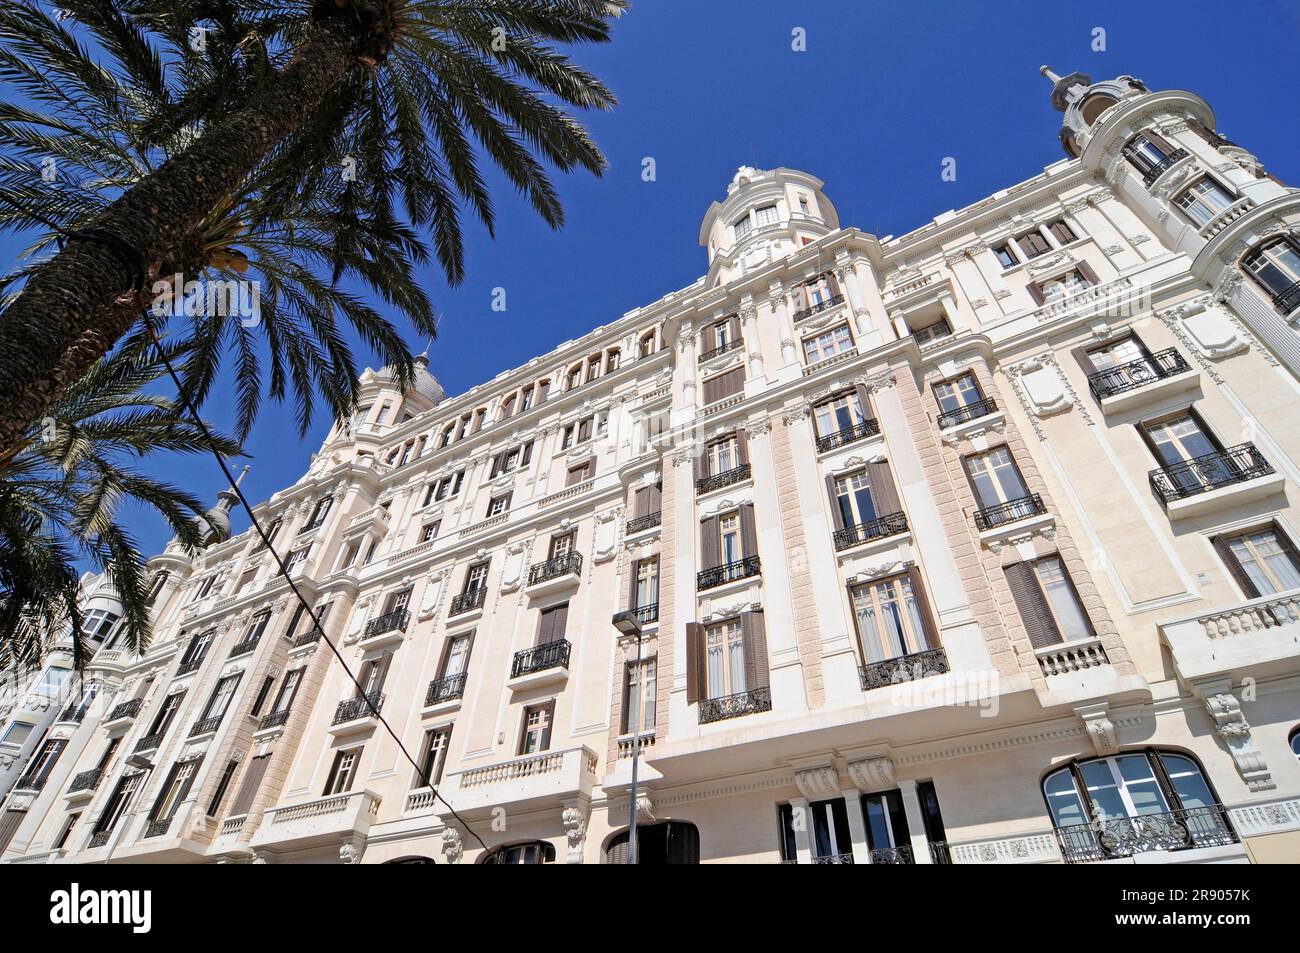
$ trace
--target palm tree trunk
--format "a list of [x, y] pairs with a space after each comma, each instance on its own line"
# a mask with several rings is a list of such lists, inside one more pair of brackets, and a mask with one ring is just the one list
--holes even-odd
[[[0, 453], [15, 443], [33, 423], [43, 416], [66, 385], [121, 337], [131, 325], [122, 321], [126, 311], [138, 315], [139, 282], [149, 282], [151, 271], [273, 148], [307, 118], [327, 92], [357, 60], [345, 21], [335, 19], [315, 26], [283, 71], [241, 109], [210, 129], [186, 151], [174, 157], [123, 194], [86, 230], [117, 239], [111, 243], [76, 237], [29, 278], [21, 294], [0, 319]], [[132, 260], [131, 249], [139, 253], [139, 264]]]

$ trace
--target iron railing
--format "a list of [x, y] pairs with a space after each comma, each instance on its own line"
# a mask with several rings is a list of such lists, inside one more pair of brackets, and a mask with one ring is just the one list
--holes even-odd
[[713, 358], [729, 352], [742, 346], [743, 342], [742, 338], [738, 337], [722, 345], [701, 353], [698, 358], [698, 363], [702, 363]]
[[147, 825], [143, 836], [147, 838], [161, 836], [167, 833], [171, 822], [171, 817], [152, 821]]
[[463, 697], [467, 677], [467, 673], [462, 673], [433, 680], [429, 684], [425, 699], [425, 705], [430, 706], [453, 700], [459, 699]]
[[487, 590], [485, 585], [474, 589], [468, 590], [453, 597], [451, 601], [450, 614], [455, 615], [483, 607]]
[[903, 845], [894, 847], [870, 849], [871, 864], [914, 864], [914, 859], [911, 845]]
[[1190, 366], [1184, 357], [1174, 348], [1169, 349], [1089, 375], [1088, 380], [1089, 388], [1094, 398], [1099, 401], [1109, 397], [1136, 389], [1154, 381], [1173, 376], [1190, 370]]
[[1114, 817], [1088, 824], [1056, 828], [1056, 834], [1066, 863], [1090, 862], [1128, 857], [1140, 852], [1157, 851], [1174, 851], [1204, 847], [1225, 846], [1238, 842], [1238, 837], [1230, 823], [1227, 810], [1219, 804], [1132, 817]]
[[626, 527], [626, 532], [630, 534], [638, 532], [655, 527], [660, 525], [662, 520], [662, 511], [658, 511], [628, 520]]
[[208, 718], [202, 719], [194, 724], [190, 733], [190, 737], [195, 737], [216, 731], [222, 721], [223, 715], [217, 715]]
[[849, 853], [834, 854], [814, 856], [811, 862], [815, 865], [850, 865], [854, 864], [853, 854]]
[[1189, 154], [1185, 149], [1179, 148], [1173, 151], [1163, 159], [1152, 166], [1144, 173], [1144, 184], [1150, 186], [1173, 165]]
[[112, 828], [94, 832], [88, 842], [88, 849], [98, 848], [107, 844], [112, 834]]
[[876, 419], [865, 419], [858, 423], [850, 425], [827, 435], [816, 437], [816, 450], [820, 453], [838, 448], [880, 433], [880, 427]]
[[760, 561], [758, 556], [750, 556], [742, 559], [697, 572], [697, 590], [701, 591], [713, 588], [728, 582], [759, 575], [760, 569]]
[[69, 794], [81, 791], [92, 791], [96, 790], [105, 773], [105, 769], [100, 767], [81, 772], [74, 776], [68, 788]]
[[510, 677], [514, 678], [557, 667], [568, 668], [571, 650], [571, 642], [561, 639], [545, 643], [516, 653], [514, 657]]
[[833, 538], [835, 549], [839, 551], [869, 540], [888, 537], [907, 531], [908, 527], [906, 515], [901, 512], [890, 514], [865, 522], [853, 525], [834, 531]]
[[228, 658], [234, 658], [252, 652], [260, 642], [260, 635], [259, 637], [243, 641], [237, 644], [232, 648]]
[[184, 662], [178, 666], [176, 674], [177, 677], [185, 675], [195, 671], [201, 666], [204, 659], [202, 655]]
[[938, 865], [952, 865], [951, 853], [947, 842], [941, 841], [934, 841], [929, 843], [929, 851], [932, 863]]
[[135, 746], [134, 752], [138, 753], [157, 749], [161, 744], [164, 738], [165, 732], [157, 732], [142, 737]]
[[319, 627], [313, 625], [311, 628], [294, 638], [292, 645], [295, 649], [318, 641], [322, 638], [322, 633]]
[[977, 527], [982, 532], [1002, 525], [1045, 513], [1045, 506], [1039, 493], [1033, 493], [1023, 497], [990, 507], [981, 508], [974, 513], [974, 520]]
[[67, 706], [61, 714], [59, 720], [63, 722], [74, 722], [78, 723], [82, 722], [90, 706], [93, 702], [93, 699], [79, 701], [75, 700]]
[[110, 712], [107, 721], [114, 721], [125, 718], [134, 718], [139, 712], [143, 706], [144, 702], [144, 698], [134, 698], [117, 704]]
[[945, 412], [939, 415], [937, 422], [938, 428], [943, 429], [954, 426], [995, 413], [997, 409], [997, 404], [994, 398], [988, 397], [965, 405], [954, 410]]
[[837, 306], [844, 302], [844, 295], [836, 295], [827, 299], [795, 312], [792, 320], [796, 323], [805, 319], [813, 315]]
[[48, 778], [49, 772], [48, 767], [42, 770], [30, 771], [20, 776], [15, 785], [15, 789], [27, 791], [41, 791]]
[[383, 692], [370, 692], [372, 693], [358, 695], [340, 702], [337, 706], [332, 723], [336, 725], [376, 715], [381, 711], [386, 697]]
[[751, 474], [751, 468], [749, 464], [743, 464], [717, 474], [704, 477], [696, 481], [696, 494], [701, 494], [713, 491], [750, 478]]
[[949, 671], [946, 653], [941, 649], [929, 649], [882, 661], [864, 664], [859, 669], [861, 683], [864, 691], [895, 684], [913, 681], [929, 676], [943, 674]]
[[581, 554], [577, 552], [570, 552], [531, 566], [529, 570], [528, 585], [533, 585], [569, 575], [581, 576], [583, 559]]
[[1297, 281], [1273, 297], [1273, 302], [1275, 306], [1283, 316], [1288, 316], [1300, 306], [1300, 281]]
[[635, 607], [628, 610], [632, 616], [639, 624], [644, 625], [657, 622], [659, 618], [659, 604], [656, 602], [643, 606]]
[[1252, 443], [1244, 443], [1227, 449], [1200, 456], [1176, 465], [1150, 470], [1149, 479], [1154, 491], [1164, 504], [1274, 473], [1274, 469]]
[[401, 609], [388, 612], [369, 621], [365, 629], [364, 638], [368, 638], [396, 630], [405, 631], [410, 617], [409, 610]]
[[699, 700], [699, 723], [704, 724], [771, 710], [771, 695], [769, 687], [762, 687], [717, 698], [707, 698]]
[[286, 723], [292, 710], [286, 707], [285, 709], [270, 712], [262, 717], [257, 728], [261, 730], [280, 726]]

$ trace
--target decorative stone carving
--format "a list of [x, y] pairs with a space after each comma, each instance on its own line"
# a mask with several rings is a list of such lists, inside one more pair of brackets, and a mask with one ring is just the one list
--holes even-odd
[[463, 844], [460, 832], [456, 828], [448, 827], [443, 831], [442, 850], [448, 864], [459, 864], [463, 855]]
[[621, 522], [619, 518], [623, 511], [623, 506], [618, 506], [595, 515], [594, 520], [595, 526], [593, 554], [593, 562], [598, 563], [606, 561], [614, 557], [617, 553], [618, 535]]
[[568, 842], [568, 853], [567, 862], [573, 864], [582, 863], [582, 851], [585, 840], [587, 828], [587, 819], [586, 812], [578, 806], [568, 806], [563, 809], [562, 820]]
[[858, 788], [864, 792], [887, 790], [896, 787], [894, 766], [890, 757], [881, 755], [850, 762], [847, 767], [850, 777]]
[[348, 865], [359, 864], [361, 856], [361, 849], [355, 841], [347, 841], [342, 844], [339, 849], [339, 855], [341, 863]]
[[1104, 702], [1099, 704], [1076, 706], [1075, 711], [1083, 721], [1088, 735], [1098, 755], [1111, 755], [1118, 751], [1115, 725], [1109, 714], [1108, 707]]
[[1246, 719], [1239, 699], [1225, 687], [1218, 690], [1206, 690], [1201, 693], [1206, 710], [1214, 720], [1216, 731], [1223, 740], [1241, 776], [1251, 791], [1266, 791], [1276, 787], [1264, 756], [1254, 742], [1249, 724]]
[[810, 800], [822, 800], [840, 795], [841, 792], [838, 771], [830, 765], [795, 771], [795, 782], [801, 794]]

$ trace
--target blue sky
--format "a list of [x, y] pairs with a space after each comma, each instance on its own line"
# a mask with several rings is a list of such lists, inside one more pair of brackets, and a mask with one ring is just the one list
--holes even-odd
[[[548, 230], [498, 176], [490, 177], [499, 215], [495, 242], [473, 225], [468, 229], [466, 282], [454, 290], [430, 267], [427, 286], [443, 317], [430, 368], [452, 395], [695, 280], [705, 268], [705, 251], [696, 243], [701, 216], [741, 164], [800, 168], [821, 177], [843, 223], [882, 235], [899, 234], [1023, 179], [1062, 157], [1048, 83], [1037, 71], [1046, 62], [1063, 75], [1077, 68], [1099, 79], [1131, 72], [1153, 88], [1186, 88], [1201, 94], [1217, 113], [1220, 131], [1250, 149], [1284, 182], [1300, 182], [1295, 118], [1279, 106], [1300, 88], [1300, 5], [1290, 0], [1238, 0], [1227, 19], [1223, 3], [1160, 4], [1005, 2], [828, 2], [637, 0], [606, 47], [578, 49], [575, 57], [612, 86], [622, 103], [614, 112], [584, 117], [611, 164], [601, 180], [582, 174], [557, 180], [568, 218], [563, 232]], [[320, 421], [301, 442], [288, 410], [266, 403], [247, 448], [253, 459], [244, 490], [256, 501], [297, 480], [329, 427]], [[222, 480], [213, 461], [156, 457], [146, 467], [213, 500]], [[126, 520], [147, 554], [157, 552], [169, 537], [161, 519], [133, 509]], [[207, 408], [212, 420], [228, 422], [222, 391]], [[489, 304], [497, 286], [506, 290], [508, 310], [494, 313]], [[939, 177], [944, 157], [957, 159], [956, 181]], [[806, 52], [791, 50], [793, 29], [806, 30]], [[640, 178], [645, 156], [656, 162], [656, 182]], [[0, 241], [0, 261], [10, 262], [19, 242]], [[1092, 50], [1095, 28], [1105, 29], [1105, 52]]]

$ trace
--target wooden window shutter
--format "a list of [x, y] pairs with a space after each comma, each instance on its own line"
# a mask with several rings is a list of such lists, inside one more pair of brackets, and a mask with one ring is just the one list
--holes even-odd
[[1078, 261], [1077, 269], [1090, 286], [1095, 286], [1100, 284], [1100, 280], [1096, 273], [1087, 261]]
[[238, 816], [248, 812], [257, 793], [270, 761], [271, 755], [267, 754], [253, 757], [250, 761], [237, 795], [231, 806], [229, 816]]
[[625, 604], [628, 609], [638, 609], [636, 597], [640, 560], [632, 560], [630, 564], [627, 592], [627, 598]]
[[376, 661], [376, 668], [378, 673], [374, 683], [375, 685], [374, 691], [379, 692], [383, 690], [389, 668], [392, 658], [392, 653], [385, 653]]
[[1034, 302], [1038, 305], [1044, 304], [1046, 299], [1041, 287], [1038, 282], [1031, 282], [1027, 285], [1027, 289]]
[[553, 608], [541, 611], [537, 639], [537, 645], [543, 645], [553, 641], [554, 633], [555, 618]]
[[529, 441], [523, 446], [520, 458], [520, 467], [526, 466], [530, 463], [533, 446], [533, 441]]
[[697, 481], [705, 478], [710, 475], [708, 471], [708, 462], [707, 445], [701, 442], [699, 446], [698, 451], [693, 458], [693, 463], [694, 477]]
[[625, 865], [629, 860], [630, 835], [627, 831], [620, 835], [616, 836], [606, 851], [606, 864]]
[[826, 284], [833, 298], [842, 295], [842, 288], [838, 279], [834, 272], [829, 271], [825, 273]]
[[739, 465], [748, 465], [750, 461], [748, 452], [747, 439], [747, 432], [743, 429], [736, 429], [735, 436], [737, 454]]
[[638, 518], [645, 515], [648, 511], [646, 509], [647, 491], [645, 487], [638, 487], [632, 490], [632, 497], [630, 509], [633, 518]]
[[[1247, 598], [1258, 598], [1260, 594], [1252, 580], [1245, 572], [1240, 563], [1231, 549], [1228, 537], [1216, 536], [1211, 539], [1213, 547], [1229, 573]], [[1279, 539], [1284, 538], [1275, 526], [1273, 531], [1278, 532]]]
[[902, 511], [902, 505], [887, 461], [881, 461], [877, 463], [870, 463], [867, 467], [871, 488], [872, 498], [875, 503], [878, 517], [897, 513]]
[[861, 384], [856, 384], [855, 391], [859, 400], [864, 419], [869, 420], [874, 417], [869, 394], [865, 386]]
[[687, 703], [695, 703], [705, 696], [704, 690], [706, 666], [706, 640], [704, 627], [701, 623], [691, 622], [686, 624], [687, 650]]
[[919, 610], [925, 630], [926, 644], [932, 649], [942, 648], [936, 619], [930, 602], [918, 567], [912, 566], [907, 569], [907, 574], [912, 590], [913, 595]]
[[711, 404], [717, 400], [718, 382], [719, 378], [713, 378], [705, 379], [702, 383], [703, 401], [704, 405]]
[[4, 852], [21, 823], [25, 819], [27, 811], [23, 810], [7, 809], [0, 818], [0, 853]]
[[490, 475], [490, 479], [494, 479], [499, 475], [502, 462], [503, 459], [502, 454], [499, 453], [494, 456]]
[[1142, 135], [1163, 152], [1166, 156], [1173, 152], [1175, 147], [1153, 130], [1143, 130]]
[[720, 557], [719, 526], [719, 517], [713, 516], [701, 521], [701, 556], [702, 568], [707, 569], [715, 568], [719, 565]]
[[1300, 571], [1300, 552], [1298, 552], [1291, 538], [1283, 529], [1280, 524], [1275, 521], [1271, 524], [1272, 533], [1274, 533], [1280, 546], [1290, 559], [1295, 567]]
[[1050, 224], [1049, 229], [1055, 238], [1062, 244], [1068, 244], [1074, 240], [1072, 233], [1068, 226], [1063, 222], [1058, 221]]
[[621, 711], [620, 717], [621, 721], [620, 732], [627, 735], [631, 729], [629, 718], [632, 673], [634, 669], [635, 663], [625, 663], [623, 667], [623, 675]]
[[647, 515], [662, 511], [662, 492], [660, 484], [655, 484], [646, 488], [646, 494], [645, 511], [643, 515]]
[[730, 339], [734, 341], [740, 341], [742, 336], [740, 319], [738, 314], [733, 314], [728, 319]]
[[741, 624], [745, 650], [746, 685], [750, 690], [769, 687], [769, 663], [766, 639], [764, 611], [760, 610], [741, 612]]
[[738, 509], [742, 548], [742, 553], [745, 558], [758, 556], [758, 552], [754, 514], [754, 508], [752, 503], [744, 503]]
[[1058, 644], [1063, 641], [1054, 619], [1049, 610], [1038, 582], [1036, 573], [1031, 563], [1022, 562], [1004, 567], [1004, 571], [1023, 622], [1033, 647], [1038, 648]]
[[1077, 347], [1070, 350], [1072, 355], [1083, 371], [1086, 378], [1098, 372], [1092, 360], [1090, 355], [1086, 349], [1082, 347]]
[[833, 520], [835, 530], [841, 530], [845, 528], [845, 522], [838, 498], [836, 486], [836, 476], [829, 474], [825, 477], [827, 489]]

